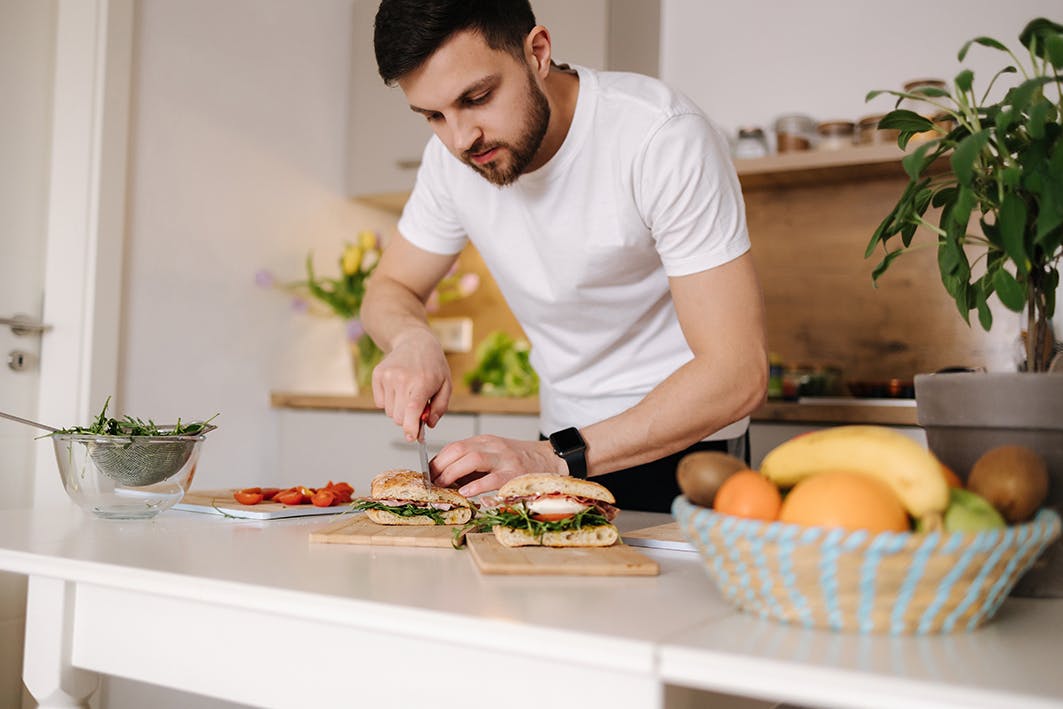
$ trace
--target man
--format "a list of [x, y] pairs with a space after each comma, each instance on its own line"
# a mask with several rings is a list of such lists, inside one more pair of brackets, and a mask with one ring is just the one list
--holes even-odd
[[720, 448], [745, 435], [749, 413], [764, 399], [767, 375], [761, 295], [751, 261], [740, 190], [724, 141], [691, 101], [649, 77], [560, 66], [552, 62], [550, 32], [537, 24], [527, 0], [383, 0], [376, 16], [375, 49], [382, 79], [401, 88], [412, 110], [424, 116], [435, 135], [427, 145], [414, 190], [370, 284], [361, 312], [366, 328], [387, 355], [374, 372], [374, 401], [413, 439], [422, 409], [430, 402], [429, 426], [446, 411], [452, 392], [451, 375], [441, 348], [426, 324], [424, 302], [469, 239], [475, 244], [532, 344], [532, 363], [540, 377], [540, 429], [550, 440], [522, 441], [484, 435], [450, 443], [431, 462], [434, 483], [458, 486], [466, 497], [493, 490], [520, 473], [543, 472], [588, 476], [612, 489], [621, 508], [667, 511], [676, 493], [675, 468], [679, 457], [689, 449]]

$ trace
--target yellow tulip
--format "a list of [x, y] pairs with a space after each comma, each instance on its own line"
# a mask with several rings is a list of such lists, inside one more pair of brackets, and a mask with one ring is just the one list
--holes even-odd
[[357, 273], [363, 256], [362, 249], [357, 246], [352, 245], [348, 245], [343, 253], [341, 263], [342, 268], [345, 275], [352, 275]]
[[358, 236], [358, 244], [361, 249], [367, 251], [376, 249], [378, 245], [376, 232], [369, 230], [362, 230]]

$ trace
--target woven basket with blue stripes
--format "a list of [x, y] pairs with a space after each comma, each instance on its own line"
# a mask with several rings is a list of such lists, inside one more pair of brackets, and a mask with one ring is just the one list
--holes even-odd
[[760, 616], [804, 626], [865, 633], [930, 634], [972, 630], [993, 617], [1013, 586], [1049, 544], [1060, 536], [1061, 516], [1051, 509], [1041, 509], [1032, 521], [1005, 529], [970, 533], [870, 533], [737, 518], [692, 504], [684, 497], [677, 497], [671, 508], [685, 537], [697, 548], [722, 595], [740, 609]]

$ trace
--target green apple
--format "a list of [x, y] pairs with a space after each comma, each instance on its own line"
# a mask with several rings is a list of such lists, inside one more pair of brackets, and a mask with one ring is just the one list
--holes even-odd
[[967, 490], [951, 487], [949, 504], [944, 516], [944, 528], [946, 532], [974, 532], [1005, 527], [1006, 523], [1003, 517], [986, 499], [975, 493]]

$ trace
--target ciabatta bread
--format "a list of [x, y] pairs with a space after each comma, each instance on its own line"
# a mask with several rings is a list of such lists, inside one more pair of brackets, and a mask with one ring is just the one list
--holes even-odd
[[[368, 509], [364, 512], [370, 520], [381, 525], [398, 525], [419, 526], [436, 525], [435, 521], [431, 517], [424, 515], [418, 515], [407, 517], [383, 510]], [[440, 512], [445, 525], [454, 525], [465, 524], [471, 519], [472, 513], [471, 507], [457, 507], [450, 510]]]
[[493, 531], [496, 538], [503, 546], [509, 547], [532, 546], [567, 547], [598, 547], [609, 546], [615, 543], [619, 537], [617, 528], [610, 524], [560, 531], [553, 531], [544, 533], [541, 539], [532, 534], [525, 529], [515, 529], [498, 525], [493, 527]]
[[611, 504], [615, 503], [615, 499], [612, 493], [606, 487], [594, 482], [562, 475], [541, 473], [537, 474], [532, 473], [519, 476], [502, 485], [497, 494], [502, 498], [527, 496], [532, 495], [559, 493], [575, 497], [581, 497], [605, 502]]
[[[453, 505], [453, 509], [439, 510], [445, 524], [463, 524], [471, 520], [473, 509], [469, 500], [454, 490], [436, 485], [425, 486], [423, 475], [414, 471], [401, 469], [386, 471], [376, 476], [371, 482], [371, 498], [386, 503], [395, 502], [397, 507], [405, 503], [425, 503], [429, 505]], [[430, 516], [420, 515], [406, 517], [384, 510], [367, 509], [366, 514], [371, 521], [384, 525], [408, 525], [413, 526], [434, 525], [435, 521]]]

